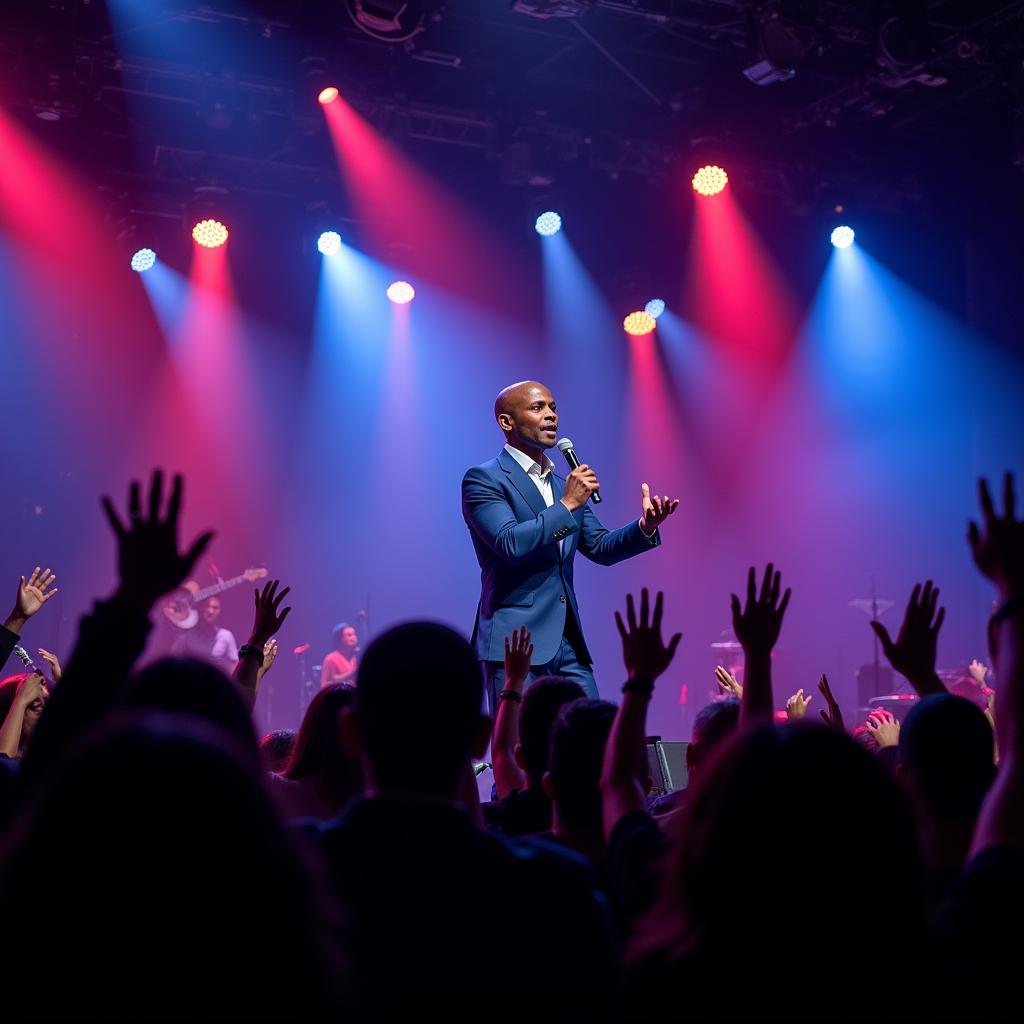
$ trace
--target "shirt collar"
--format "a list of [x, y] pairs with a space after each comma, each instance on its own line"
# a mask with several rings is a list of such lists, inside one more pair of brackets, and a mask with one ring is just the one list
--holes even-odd
[[539, 464], [520, 450], [506, 443], [504, 448], [527, 473], [543, 478], [554, 469], [554, 464], [546, 454], [542, 454], [543, 463]]

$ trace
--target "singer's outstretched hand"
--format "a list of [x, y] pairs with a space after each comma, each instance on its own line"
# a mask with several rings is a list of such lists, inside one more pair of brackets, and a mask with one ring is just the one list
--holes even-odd
[[660, 526], [676, 509], [680, 503], [680, 499], [671, 499], [667, 497], [651, 496], [649, 487], [647, 483], [642, 483], [642, 519], [640, 524], [642, 531], [650, 537]]

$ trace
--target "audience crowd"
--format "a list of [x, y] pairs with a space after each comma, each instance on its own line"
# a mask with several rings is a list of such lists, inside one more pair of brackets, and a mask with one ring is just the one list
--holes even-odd
[[[1024, 529], [1009, 473], [999, 508], [981, 480], [979, 522], [969, 524], [969, 552], [997, 593], [987, 638], [992, 669], [970, 667], [984, 689], [983, 705], [949, 691], [936, 671], [936, 647], [945, 612], [931, 580], [913, 589], [897, 636], [872, 622], [886, 657], [920, 697], [902, 720], [880, 707], [849, 731], [825, 676], [813, 688], [774, 688], [772, 657], [791, 597], [774, 565], [750, 574], [731, 602], [734, 631], [744, 653], [742, 681], [719, 667], [720, 696], [698, 713], [688, 748], [686, 788], [653, 798], [647, 752], [647, 708], [681, 641], [663, 634], [664, 597], [630, 594], [616, 620], [624, 657], [619, 704], [585, 698], [576, 682], [549, 676], [527, 685], [532, 645], [525, 628], [506, 638], [506, 683], [493, 721], [484, 712], [481, 667], [465, 637], [437, 623], [412, 621], [379, 635], [362, 654], [353, 678], [327, 684], [311, 702], [299, 730], [256, 737], [250, 714], [274, 639], [290, 610], [277, 580], [254, 592], [253, 627], [231, 677], [203, 661], [169, 657], [139, 668], [157, 600], [182, 583], [212, 537], [204, 533], [183, 551], [177, 539], [184, 485], [156, 471], [148, 488], [131, 484], [126, 520], [109, 499], [102, 500], [117, 549], [118, 586], [84, 617], [66, 667], [40, 648], [45, 675], [21, 647], [57, 589], [54, 572], [38, 568], [18, 582], [13, 609], [0, 628], [0, 665], [18, 648], [26, 671], [0, 681], [0, 903], [9, 926], [3, 1003], [12, 1018], [479, 1019], [996, 1018], [1018, 1013], [1024, 921]], [[480, 803], [474, 769], [488, 755], [493, 766], [494, 799]]]

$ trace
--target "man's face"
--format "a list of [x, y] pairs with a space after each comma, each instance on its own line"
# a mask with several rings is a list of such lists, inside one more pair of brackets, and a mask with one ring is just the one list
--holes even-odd
[[518, 440], [530, 446], [548, 449], [554, 447], [557, 439], [558, 416], [556, 403], [550, 391], [541, 384], [531, 383], [521, 386], [508, 396], [506, 410], [499, 414], [498, 422], [513, 444]]
[[204, 604], [202, 612], [202, 616], [204, 621], [209, 624], [213, 624], [219, 617], [221, 609], [219, 598], [213, 597], [207, 600]]
[[341, 644], [344, 649], [354, 649], [358, 644], [358, 639], [356, 631], [353, 627], [349, 626], [342, 631], [341, 638]]

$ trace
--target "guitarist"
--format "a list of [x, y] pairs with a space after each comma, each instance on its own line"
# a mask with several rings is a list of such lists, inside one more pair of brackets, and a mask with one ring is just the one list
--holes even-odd
[[175, 656], [198, 658], [210, 661], [230, 676], [239, 658], [236, 638], [230, 630], [217, 625], [221, 612], [221, 605], [219, 597], [213, 596], [204, 600], [199, 607], [199, 620], [193, 629], [182, 632], [173, 643], [172, 652]]

